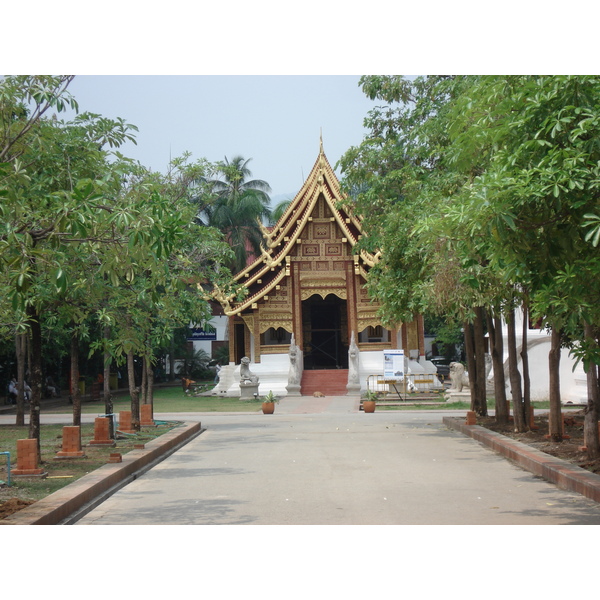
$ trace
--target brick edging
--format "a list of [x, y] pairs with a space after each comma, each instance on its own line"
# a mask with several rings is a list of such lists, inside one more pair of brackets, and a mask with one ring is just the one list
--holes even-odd
[[202, 432], [201, 423], [185, 423], [183, 427], [178, 427], [145, 444], [144, 449], [135, 449], [123, 455], [121, 463], [108, 463], [44, 498], [4, 519], [0, 520], [0, 525], [50, 525], [61, 524], [96, 500], [104, 499], [138, 475], [158, 462]]
[[504, 456], [535, 475], [539, 476], [565, 490], [578, 493], [596, 502], [600, 502], [600, 475], [595, 474], [561, 459], [554, 457], [527, 445], [477, 425], [466, 425], [463, 419], [452, 417], [443, 417], [443, 422], [446, 426], [472, 438]]

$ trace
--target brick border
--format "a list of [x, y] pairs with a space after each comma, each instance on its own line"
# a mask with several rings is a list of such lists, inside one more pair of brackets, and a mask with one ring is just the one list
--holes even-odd
[[0, 521], [0, 525], [43, 525], [72, 524], [89, 512], [107, 498], [148, 470], [204, 431], [200, 422], [188, 423], [181, 427], [177, 427], [157, 438], [145, 444], [145, 448], [132, 450], [122, 457], [122, 462], [115, 464], [108, 463], [48, 496]]
[[467, 425], [464, 420], [453, 417], [443, 417], [443, 423], [448, 427], [472, 438], [518, 464], [519, 466], [548, 481], [555, 484], [562, 489], [578, 493], [596, 502], [600, 502], [600, 475], [595, 474], [561, 459], [557, 458], [517, 441], [477, 425]]

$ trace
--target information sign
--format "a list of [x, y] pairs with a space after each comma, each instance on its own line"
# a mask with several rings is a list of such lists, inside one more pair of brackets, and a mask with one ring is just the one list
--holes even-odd
[[384, 372], [383, 379], [388, 382], [400, 382], [404, 381], [405, 372], [404, 371], [405, 367], [404, 354], [404, 349], [395, 349], [391, 350], [384, 350]]

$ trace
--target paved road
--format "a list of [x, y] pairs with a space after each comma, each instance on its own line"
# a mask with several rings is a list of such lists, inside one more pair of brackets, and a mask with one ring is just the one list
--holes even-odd
[[[274, 525], [395, 524], [532, 524], [600, 524], [600, 505], [572, 492], [565, 492], [523, 470], [469, 438], [444, 427], [441, 412], [377, 412], [369, 415], [357, 411], [357, 401], [350, 398], [282, 399], [274, 415], [250, 414], [223, 414], [185, 415], [186, 420], [200, 419], [207, 431], [103, 503], [77, 523], [81, 525], [132, 524]], [[182, 414], [155, 415], [156, 419], [185, 418]]]

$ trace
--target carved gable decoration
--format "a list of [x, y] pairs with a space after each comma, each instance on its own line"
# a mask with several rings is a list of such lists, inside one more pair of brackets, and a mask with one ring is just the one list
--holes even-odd
[[[270, 230], [262, 228], [265, 238], [260, 257], [235, 276], [236, 281], [246, 286], [248, 295], [240, 303], [230, 300], [225, 309], [226, 315], [237, 315], [249, 310], [257, 311], [260, 331], [264, 331], [267, 325], [291, 331], [293, 294], [299, 294], [303, 300], [315, 294], [325, 297], [330, 293], [346, 300], [349, 273], [361, 278], [360, 287], [364, 284], [364, 277], [376, 259], [365, 253], [354, 255], [353, 248], [361, 235], [361, 223], [351, 212], [337, 207], [344, 198], [340, 190], [340, 184], [324, 153], [321, 142], [319, 155], [304, 184], [278, 223]], [[293, 273], [298, 273], [297, 284], [292, 284], [295, 280]]]

